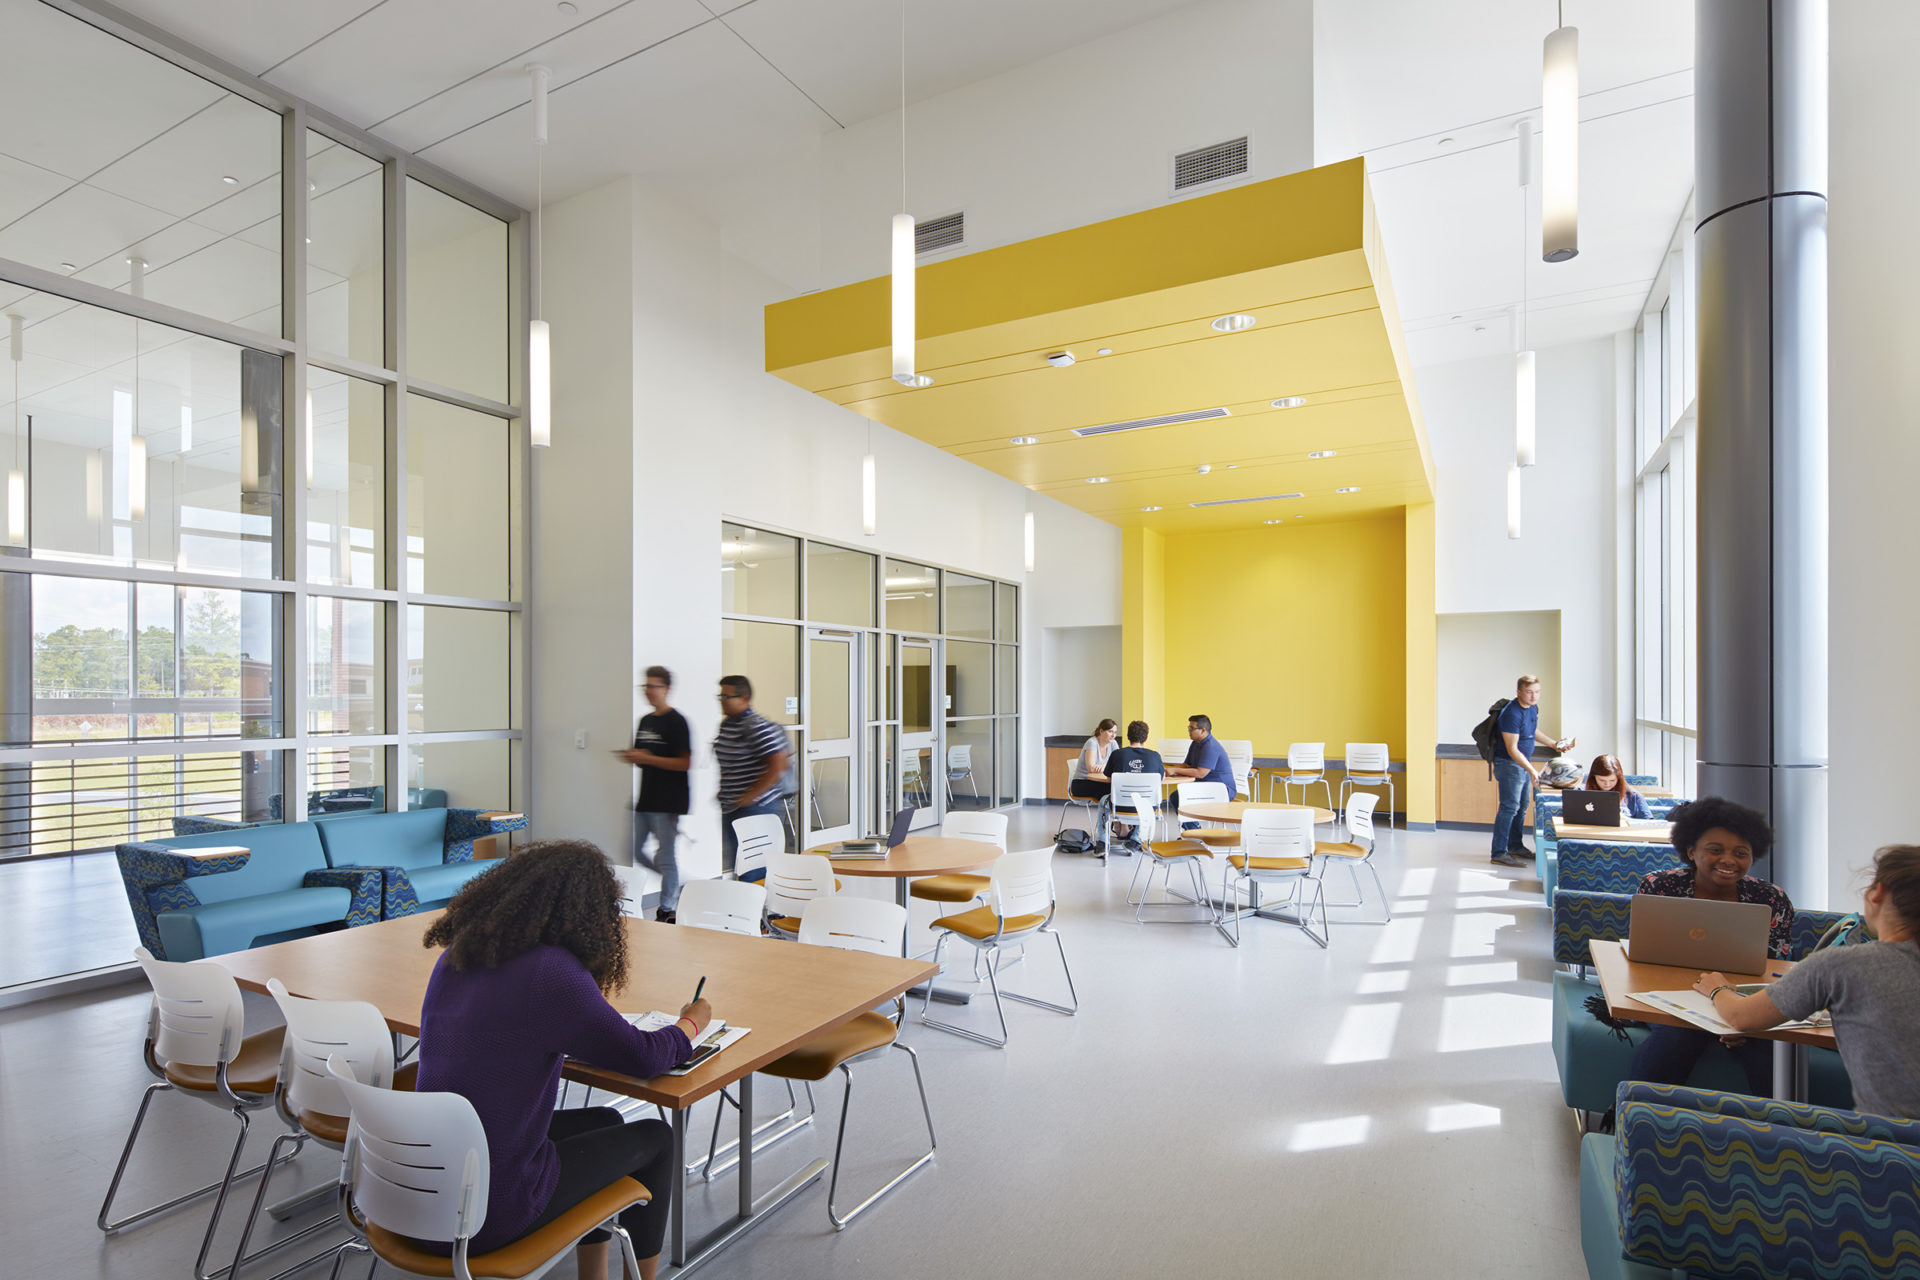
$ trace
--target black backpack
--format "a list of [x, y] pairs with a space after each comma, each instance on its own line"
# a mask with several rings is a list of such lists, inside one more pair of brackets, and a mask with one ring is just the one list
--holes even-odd
[[1504, 757], [1500, 742], [1499, 718], [1511, 699], [1502, 698], [1491, 704], [1487, 717], [1472, 730], [1472, 738], [1482, 759], [1488, 763], [1490, 779], [1492, 775], [1491, 766], [1495, 759]]
[[1060, 831], [1056, 836], [1055, 845], [1056, 852], [1062, 853], [1083, 854], [1096, 852], [1099, 846], [1091, 833], [1076, 827], [1069, 827]]

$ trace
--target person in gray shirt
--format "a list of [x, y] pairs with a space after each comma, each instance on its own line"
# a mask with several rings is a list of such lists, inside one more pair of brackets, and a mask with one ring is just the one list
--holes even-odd
[[1785, 1021], [1803, 1019], [1823, 1009], [1830, 1010], [1839, 1051], [1852, 1082], [1857, 1111], [1920, 1120], [1920, 845], [1882, 847], [1875, 856], [1873, 881], [1865, 893], [1862, 915], [1877, 941], [1820, 950], [1761, 992], [1744, 996], [1719, 973], [1704, 973], [1694, 988], [1709, 998], [1720, 1017], [1742, 1033], [1763, 1031]]

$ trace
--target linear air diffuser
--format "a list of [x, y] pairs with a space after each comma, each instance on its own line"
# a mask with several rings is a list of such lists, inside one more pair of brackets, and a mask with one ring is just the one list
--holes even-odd
[[1175, 193], [1246, 174], [1250, 168], [1249, 138], [1243, 137], [1174, 155], [1172, 163], [1172, 188]]
[[1305, 494], [1296, 492], [1283, 494], [1213, 500], [1189, 503], [1191, 508], [1202, 508], [1303, 498]]
[[1208, 409], [1072, 429], [1072, 434], [1082, 437], [1092, 437], [1169, 425], [1175, 425], [1230, 416], [1226, 407]]
[[915, 245], [916, 255], [923, 255], [962, 245], [964, 241], [964, 210], [920, 221], [915, 225]]

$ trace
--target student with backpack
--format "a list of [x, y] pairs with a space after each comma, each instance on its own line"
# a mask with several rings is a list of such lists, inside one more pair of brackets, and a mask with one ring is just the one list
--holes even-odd
[[[1537, 733], [1540, 680], [1530, 675], [1523, 675], [1517, 680], [1515, 699], [1493, 704], [1488, 719], [1474, 730], [1474, 737], [1499, 787], [1499, 807], [1494, 821], [1490, 862], [1500, 867], [1520, 867], [1535, 853], [1523, 843], [1524, 817], [1539, 770], [1530, 761]], [[1553, 742], [1556, 753], [1572, 747], [1573, 738]]]

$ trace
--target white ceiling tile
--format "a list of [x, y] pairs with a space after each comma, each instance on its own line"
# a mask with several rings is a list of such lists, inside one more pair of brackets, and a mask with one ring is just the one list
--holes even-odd
[[[281, 117], [247, 100], [229, 96], [214, 102], [91, 177], [91, 184], [184, 218], [230, 199], [237, 187], [265, 186], [277, 200], [281, 142]], [[237, 184], [225, 184], [224, 177], [236, 177]]]
[[205, 248], [220, 238], [219, 232], [182, 218], [174, 221], [132, 244], [115, 247], [83, 266], [74, 274], [75, 278], [110, 289], [124, 292], [131, 278], [127, 256], [137, 255], [146, 259], [151, 272]]
[[298, 4], [264, 3], [259, 0], [122, 0], [119, 7], [257, 76], [314, 41], [347, 24], [366, 11], [380, 7], [381, 0], [300, 0]]
[[175, 220], [165, 213], [89, 186], [76, 186], [0, 230], [0, 256], [56, 271], [63, 260], [84, 266], [114, 255], [169, 226]]
[[0, 229], [46, 201], [51, 199], [72, 184], [70, 178], [0, 152]]

